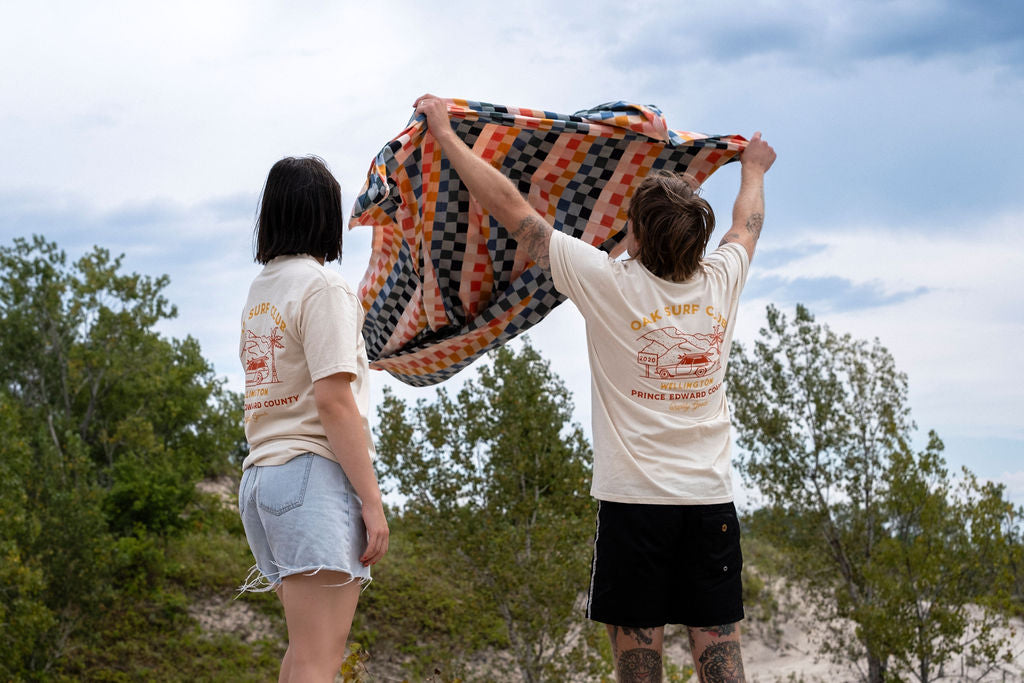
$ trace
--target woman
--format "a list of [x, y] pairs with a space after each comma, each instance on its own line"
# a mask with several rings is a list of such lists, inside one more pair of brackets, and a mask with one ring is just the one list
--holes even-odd
[[387, 552], [389, 531], [372, 462], [374, 452], [368, 424], [368, 365], [360, 329], [364, 313], [357, 297], [341, 276], [323, 264], [340, 258], [343, 226], [340, 186], [320, 158], [284, 158], [271, 168], [263, 190], [255, 232], [255, 260], [265, 267], [251, 284], [242, 320], [239, 354], [246, 375], [245, 430], [249, 447], [239, 491], [239, 508], [256, 564], [243, 590], [276, 590], [285, 610], [289, 641], [279, 681], [332, 681], [340, 666], [362, 584], [370, 580], [370, 567]]

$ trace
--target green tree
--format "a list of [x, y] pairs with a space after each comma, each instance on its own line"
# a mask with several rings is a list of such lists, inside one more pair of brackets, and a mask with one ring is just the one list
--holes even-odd
[[894, 672], [912, 675], [922, 683], [941, 677], [941, 665], [957, 655], [967, 655], [973, 662], [992, 668], [1000, 661], [1010, 661], [1009, 641], [995, 630], [1007, 626], [1007, 614], [1012, 601], [1013, 578], [1011, 525], [1015, 514], [1003, 497], [1003, 486], [981, 482], [965, 467], [956, 482], [949, 476], [940, 456], [942, 446], [933, 432], [930, 447], [917, 455], [905, 449], [893, 454], [887, 469], [882, 508], [887, 530], [865, 570], [866, 581], [877, 586], [880, 609], [864, 611], [861, 626], [892, 653]]
[[[1006, 655], [1008, 642], [996, 627], [1005, 626], [1012, 585], [1010, 528], [1013, 512], [998, 485], [980, 484], [966, 469], [958, 483], [950, 477], [941, 458], [942, 443], [933, 432], [925, 449], [915, 454], [910, 445], [914, 427], [907, 404], [907, 377], [896, 370], [892, 355], [876, 340], [873, 344], [835, 333], [799, 305], [792, 321], [772, 306], [751, 355], [736, 344], [730, 366], [730, 396], [743, 452], [737, 464], [744, 477], [766, 497], [769, 507], [758, 515], [760, 531], [797, 558], [787, 565], [795, 578], [809, 587], [831, 634], [824, 647], [839, 659], [863, 652], [871, 683], [912, 674], [923, 683], [937, 678], [941, 665], [957, 653], [968, 651], [980, 661], [993, 662]], [[851, 619], [856, 626], [852, 642], [846, 630], [834, 627], [836, 617]]]
[[588, 495], [590, 450], [578, 425], [569, 426], [572, 407], [568, 390], [528, 343], [517, 354], [506, 346], [493, 354], [493, 367], [482, 367], [477, 378], [466, 383], [454, 402], [442, 388], [432, 404], [420, 399], [412, 410], [388, 391], [380, 408], [377, 440], [382, 480], [405, 498], [401, 523], [430, 539], [446, 564], [445, 572], [466, 578], [476, 598], [500, 617], [515, 662], [523, 681], [564, 680], [570, 671], [606, 669], [597, 652], [598, 633], [581, 615], [581, 598], [589, 574], [589, 547], [596, 509]]
[[[38, 500], [39, 490], [38, 482], [48, 474], [46, 461], [38, 468], [34, 462], [30, 438], [26, 437], [20, 407], [0, 388], [0, 451], [2, 455], [0, 479], [0, 593], [0, 622], [5, 626], [0, 632], [0, 649], [5, 653], [0, 659], [0, 673], [5, 680], [15, 680], [24, 669], [46, 671], [63, 635], [60, 628], [62, 621], [57, 602], [46, 600], [48, 578], [38, 551], [40, 537], [44, 535], [46, 521], [30, 505]], [[67, 553], [69, 548], [65, 545], [54, 548], [57, 553]], [[71, 615], [64, 615], [64, 623]]]
[[1013, 549], [1012, 560], [1012, 571], [1015, 578], [1012, 591], [1014, 604], [1014, 612], [1019, 616], [1024, 616], [1024, 525], [1021, 520], [1024, 516], [1024, 510], [1018, 510], [1012, 521], [1010, 528]]
[[[88, 447], [93, 461], [108, 468], [124, 453], [152, 452], [155, 447], [173, 449], [182, 465], [201, 470], [220, 455], [221, 467], [243, 447], [240, 431], [224, 429], [223, 414], [238, 405], [238, 398], [225, 391], [193, 338], [165, 340], [153, 327], [178, 314], [161, 292], [170, 281], [166, 275], [155, 278], [121, 271], [123, 256], [113, 258], [108, 250], [96, 247], [69, 267], [65, 253], [39, 235], [30, 240], [17, 238], [12, 247], [0, 247], [0, 317], [4, 333], [0, 343], [0, 377], [8, 391], [44, 423], [56, 448], [62, 449], [64, 434], [73, 434]], [[205, 451], [211, 445], [221, 448], [221, 455]], [[198, 429], [215, 424], [221, 429]]]
[[[225, 390], [193, 339], [165, 339], [154, 327], [177, 313], [162, 294], [169, 280], [121, 272], [122, 259], [97, 246], [71, 265], [57, 245], [38, 236], [0, 247], [0, 441], [0, 550], [9, 562], [1, 572], [5, 607], [3, 635], [15, 656], [4, 660], [10, 678], [43, 676], [59, 667], [62, 656], [96, 634], [91, 628], [114, 605], [127, 577], [159, 575], [160, 547], [185, 524], [184, 512], [194, 498], [196, 481], [202, 474], [227, 470], [243, 451], [237, 395]], [[151, 580], [138, 583], [151, 595], [161, 587]]]

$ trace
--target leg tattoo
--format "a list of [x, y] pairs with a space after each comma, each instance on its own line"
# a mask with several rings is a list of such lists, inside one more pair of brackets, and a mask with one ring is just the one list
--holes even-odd
[[658, 682], [662, 681], [662, 657], [658, 651], [647, 648], [636, 648], [624, 651], [618, 659], [618, 680], [622, 683]]
[[653, 634], [649, 633], [650, 629], [637, 628], [631, 627], [614, 627], [621, 629], [621, 631], [624, 636], [632, 638], [641, 644], [650, 645], [653, 643]]
[[741, 683], [745, 680], [739, 642], [734, 641], [725, 641], [714, 643], [705, 648], [699, 657], [698, 670], [702, 683]]
[[701, 627], [700, 631], [705, 632], [718, 637], [724, 637], [732, 634], [736, 631], [736, 627], [735, 623], [731, 623], [718, 626], [706, 627]]
[[640, 683], [662, 682], [662, 661], [661, 650], [663, 642], [663, 627], [652, 627], [648, 628], [607, 625], [608, 632], [611, 640], [618, 679], [619, 682]]
[[618, 654], [618, 639], [620, 635], [628, 638], [640, 645], [652, 646], [654, 639], [654, 629], [608, 625], [608, 630], [613, 650], [613, 657], [617, 658]]

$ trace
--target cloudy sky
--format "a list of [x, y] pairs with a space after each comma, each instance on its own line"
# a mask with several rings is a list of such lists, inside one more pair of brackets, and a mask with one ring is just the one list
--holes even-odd
[[[934, 427], [946, 443], [949, 463], [1006, 484], [1013, 500], [1024, 505], [1024, 353], [1024, 235], [1024, 12], [1016, 0], [980, 2], [909, 0], [837, 2], [699, 1], [616, 2], [208, 2], [98, 2], [3, 3], [0, 37], [0, 243], [36, 233], [58, 242], [72, 257], [97, 244], [124, 255], [127, 270], [173, 278], [167, 293], [180, 315], [162, 327], [168, 335], [197, 337], [218, 371], [240, 391], [243, 381], [236, 354], [238, 312], [255, 272], [249, 241], [258, 194], [269, 166], [284, 155], [315, 153], [329, 161], [350, 207], [375, 153], [407, 123], [413, 100], [422, 92], [568, 113], [614, 99], [656, 104], [674, 129], [748, 136], [759, 129], [780, 155], [767, 180], [766, 223], [737, 326], [736, 339], [753, 340], [770, 302], [790, 312], [799, 301], [835, 330], [882, 341], [910, 379], [912, 412], [922, 432]], [[532, 331], [531, 338], [575, 393], [577, 419], [589, 430], [589, 388], [581, 319], [568, 303]], [[719, 170], [704, 186], [724, 229], [739, 180], [737, 164]], [[370, 235], [358, 229], [347, 234], [343, 274], [355, 285], [367, 264]], [[375, 396], [387, 384], [407, 398], [430, 397], [434, 390], [407, 388], [377, 373]]]

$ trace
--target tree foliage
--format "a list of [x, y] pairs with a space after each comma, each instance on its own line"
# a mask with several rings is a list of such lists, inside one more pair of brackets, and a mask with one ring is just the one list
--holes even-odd
[[572, 407], [567, 389], [528, 343], [518, 354], [506, 347], [493, 354], [493, 367], [482, 367], [477, 378], [466, 383], [454, 400], [441, 388], [432, 404], [420, 399], [412, 409], [388, 391], [380, 408], [377, 439], [381, 480], [405, 498], [401, 522], [407, 533], [430, 539], [437, 560], [431, 567], [466, 583], [475, 600], [499, 619], [523, 681], [565, 679], [570, 671], [603, 669], [605, 665], [596, 653], [597, 631], [582, 617], [580, 597], [587, 584], [595, 508], [588, 495], [590, 450], [578, 425], [569, 426]]
[[150, 580], [167, 539], [184, 529], [186, 508], [195, 501], [195, 481], [204, 474], [226, 471], [241, 454], [243, 441], [238, 416], [240, 397], [224, 390], [194, 339], [165, 339], [154, 327], [177, 313], [162, 293], [169, 279], [122, 273], [122, 259], [97, 246], [72, 264], [56, 244], [37, 236], [0, 247], [0, 442], [0, 551], [3, 555], [0, 648], [4, 651], [0, 671], [8, 677], [49, 677], [63, 666], [65, 654], [87, 643], [103, 613], [123, 595], [125, 579], [141, 575], [140, 591], [149, 595], [160, 587]]
[[789, 566], [794, 575], [810, 587], [826, 619], [845, 616], [855, 624], [854, 641], [841, 629], [835, 629], [825, 646], [840, 659], [860, 651], [866, 656], [869, 681], [912, 675], [923, 683], [934, 679], [953, 655], [967, 651], [978, 661], [994, 662], [1007, 655], [1007, 639], [1001, 635], [1012, 588], [1013, 508], [1004, 500], [1002, 486], [980, 483], [966, 468], [958, 480], [949, 475], [941, 455], [944, 446], [933, 431], [920, 453], [911, 448], [914, 427], [907, 404], [908, 381], [884, 346], [835, 333], [799, 305], [792, 321], [772, 306], [767, 311], [767, 324], [750, 355], [736, 344], [730, 366], [730, 396], [743, 453], [737, 464], [746, 479], [767, 498], [769, 506], [757, 516], [763, 531], [797, 557]]
[[166, 275], [155, 278], [121, 272], [123, 257], [112, 257], [109, 251], [98, 246], [71, 265], [56, 244], [37, 236], [30, 240], [18, 238], [12, 247], [0, 248], [0, 317], [4, 332], [0, 345], [0, 378], [6, 391], [47, 428], [50, 439], [59, 451], [72, 436], [86, 446], [93, 462], [109, 470], [124, 455], [163, 457], [170, 452], [199, 471], [221, 463], [241, 449], [241, 433], [225, 429], [224, 415], [236, 406], [238, 397], [224, 391], [194, 338], [166, 339], [153, 329], [159, 322], [176, 316], [176, 310], [161, 293], [170, 281]]

